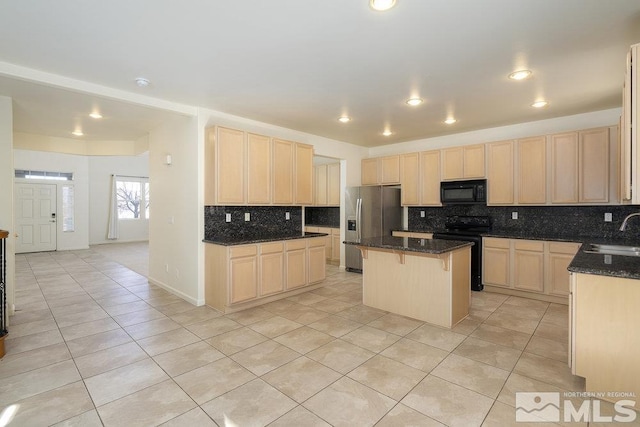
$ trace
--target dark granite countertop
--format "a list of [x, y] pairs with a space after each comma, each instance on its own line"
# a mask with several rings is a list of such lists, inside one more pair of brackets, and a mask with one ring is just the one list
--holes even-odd
[[296, 235], [277, 236], [265, 237], [260, 238], [239, 236], [237, 237], [224, 238], [219, 240], [213, 240], [203, 239], [203, 242], [208, 243], [227, 246], [250, 244], [263, 243], [275, 241], [290, 240], [305, 238], [309, 238], [326, 236], [329, 234], [323, 233], [302, 232], [304, 233]]
[[[584, 243], [570, 264], [568, 268], [570, 272], [635, 279], [640, 279], [640, 258], [631, 256], [609, 255], [583, 252], [589, 248], [589, 243]], [[616, 243], [629, 243], [616, 241]], [[592, 244], [597, 242], [588, 241]], [[606, 242], [611, 244], [611, 241]]]
[[451, 240], [429, 239], [409, 238], [386, 236], [364, 238], [359, 241], [344, 241], [343, 243], [351, 245], [361, 246], [412, 252], [418, 252], [434, 254], [440, 254], [473, 245], [472, 242], [457, 241]]

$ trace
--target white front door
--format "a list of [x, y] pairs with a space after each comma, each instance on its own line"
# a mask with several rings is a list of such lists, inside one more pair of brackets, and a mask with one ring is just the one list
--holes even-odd
[[56, 185], [48, 184], [20, 184], [15, 184], [15, 218], [17, 235], [15, 253], [22, 253], [48, 251], [53, 251], [57, 250], [56, 193]]

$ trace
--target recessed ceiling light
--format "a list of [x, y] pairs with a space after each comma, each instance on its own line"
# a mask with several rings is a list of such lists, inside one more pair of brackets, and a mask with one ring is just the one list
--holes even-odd
[[511, 73], [508, 77], [513, 80], [523, 80], [529, 78], [532, 74], [533, 73], [529, 70], [519, 70]]
[[389, 136], [393, 134], [393, 132], [391, 132], [391, 131], [387, 129], [388, 130], [383, 131], [382, 135], [385, 136]]
[[396, 0], [370, 0], [370, 6], [373, 10], [380, 11], [385, 11], [390, 9], [395, 6], [396, 2]]
[[448, 119], [444, 120], [444, 123], [450, 125], [455, 123], [458, 121], [454, 118], [446, 118]]
[[423, 99], [416, 97], [415, 97], [407, 100], [406, 103], [411, 106], [417, 106], [423, 103], [424, 102]]
[[96, 119], [101, 119], [103, 116], [98, 112], [93, 112], [89, 114], [90, 117]]
[[533, 107], [536, 108], [542, 108], [547, 106], [548, 104], [548, 102], [543, 100], [539, 100], [541, 101], [537, 101], [530, 105]]
[[77, 136], [82, 136], [84, 135], [82, 131], [78, 129], [77, 129], [72, 132], [72, 135]]
[[142, 77], [139, 77], [135, 79], [135, 82], [138, 87], [144, 88], [149, 86], [151, 82], [147, 79]]
[[351, 121], [352, 119], [350, 117], [346, 116], [341, 116], [341, 117], [337, 119], [342, 123], [347, 123]]

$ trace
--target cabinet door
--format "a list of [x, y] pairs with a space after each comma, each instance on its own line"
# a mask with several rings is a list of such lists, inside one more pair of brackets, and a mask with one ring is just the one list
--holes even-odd
[[248, 133], [247, 136], [247, 203], [252, 204], [265, 205], [271, 203], [271, 182], [272, 168], [271, 153], [271, 141], [269, 137]]
[[217, 130], [215, 159], [216, 167], [216, 203], [222, 205], [244, 204], [246, 200], [245, 197], [245, 160], [246, 156], [245, 133], [241, 131], [219, 127]]
[[542, 204], [546, 203], [546, 138], [543, 136], [518, 140], [518, 202], [522, 204]]
[[483, 283], [487, 285], [510, 287], [510, 250], [507, 248], [500, 248], [486, 247], [483, 248], [483, 267], [482, 269]]
[[340, 206], [340, 163], [335, 163], [327, 165], [327, 204], [330, 206]]
[[609, 128], [600, 128], [600, 129], [579, 132], [580, 145], [579, 192], [579, 201], [583, 203], [607, 203], [609, 200]]
[[332, 235], [331, 240], [332, 238], [332, 253], [331, 260], [334, 261], [339, 261], [340, 259], [341, 242], [339, 234], [337, 235]]
[[232, 304], [252, 299], [257, 297], [257, 256], [252, 256], [248, 257], [235, 258], [230, 260], [230, 284], [231, 288], [229, 297]]
[[578, 155], [579, 150], [578, 135], [575, 131], [551, 136], [550, 148], [551, 152], [551, 202], [560, 204], [573, 203], [578, 203], [578, 164], [579, 160]]
[[402, 154], [401, 161], [401, 203], [403, 206], [420, 205], [420, 158], [419, 153]]
[[514, 141], [505, 141], [487, 144], [488, 168], [488, 204], [508, 205], [514, 203], [514, 152], [513, 154], [514, 145]]
[[215, 205], [216, 201], [215, 197], [216, 193], [216, 179], [215, 175], [216, 171], [215, 159], [216, 161], [215, 149], [216, 133], [217, 129], [214, 127], [206, 129], [205, 152], [205, 158], [204, 173], [205, 177], [204, 188], [205, 192], [204, 201], [205, 206]]
[[381, 158], [380, 162], [381, 172], [381, 184], [396, 184], [400, 183], [400, 157], [397, 155], [393, 156], [389, 156]]
[[327, 205], [327, 165], [314, 166], [315, 193], [314, 196], [314, 204], [319, 206], [323, 206]]
[[302, 205], [311, 205], [313, 202], [313, 146], [309, 145], [296, 143], [295, 146], [295, 204]]
[[544, 242], [540, 241], [534, 241], [516, 240], [514, 243], [514, 259], [513, 266], [514, 270], [513, 277], [515, 289], [539, 292], [544, 292]]
[[318, 246], [316, 247], [310, 247], [308, 250], [309, 282], [310, 283], [314, 283], [319, 282], [325, 279], [326, 271], [326, 254], [324, 246]]
[[293, 204], [293, 172], [294, 150], [294, 143], [289, 141], [274, 139], [273, 142], [273, 203], [281, 205], [289, 205]]
[[441, 170], [440, 159], [440, 150], [434, 151], [420, 152], [420, 178], [421, 182], [420, 205], [425, 206], [441, 206], [440, 195], [440, 183], [441, 179], [440, 174]]
[[368, 159], [362, 159], [361, 164], [361, 185], [377, 185], [380, 181], [379, 173], [378, 169], [379, 163], [379, 158], [372, 158]]
[[455, 147], [441, 150], [442, 162], [442, 180], [449, 180], [462, 179], [464, 172], [463, 168], [464, 162], [464, 153], [462, 147]]
[[331, 259], [332, 248], [332, 244], [331, 237], [332, 229], [330, 228], [323, 227], [319, 227], [318, 230], [319, 233], [324, 233], [328, 235], [324, 237], [323, 236], [325, 250], [327, 259]]
[[570, 274], [567, 268], [570, 263], [581, 246], [579, 243], [555, 242], [549, 242], [549, 248], [546, 266], [547, 280], [547, 292], [552, 295], [567, 296], [570, 291]]
[[463, 176], [465, 179], [470, 178], [485, 178], [485, 147], [483, 143], [482, 145], [466, 146], [463, 147]]
[[[307, 283], [306, 258], [306, 249], [297, 249], [295, 250], [290, 250], [286, 252], [286, 289], [292, 289], [303, 286]], [[324, 260], [324, 247], [321, 247], [323, 258]]]
[[260, 295], [263, 296], [269, 295], [281, 292], [284, 290], [284, 252], [280, 251], [280, 252], [265, 254], [260, 256]]

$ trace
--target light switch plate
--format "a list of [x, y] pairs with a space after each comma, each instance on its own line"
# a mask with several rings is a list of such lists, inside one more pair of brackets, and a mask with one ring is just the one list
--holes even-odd
[[608, 212], [607, 212], [605, 213], [604, 214], [604, 221], [607, 222], [612, 222], [612, 213]]
[[225, 221], [228, 223], [232, 222], [231, 221], [231, 213], [226, 213], [225, 216]]
[[518, 213], [517, 211], [513, 211], [511, 217], [512, 220], [517, 220], [518, 218]]
[[290, 212], [286, 212], [285, 214], [285, 218], [286, 220], [290, 220]]
[[420, 212], [420, 216], [421, 218], [425, 218], [425, 211], [421, 210]]
[[245, 214], [245, 221], [250, 221], [250, 214], [251, 213], [247, 212]]

